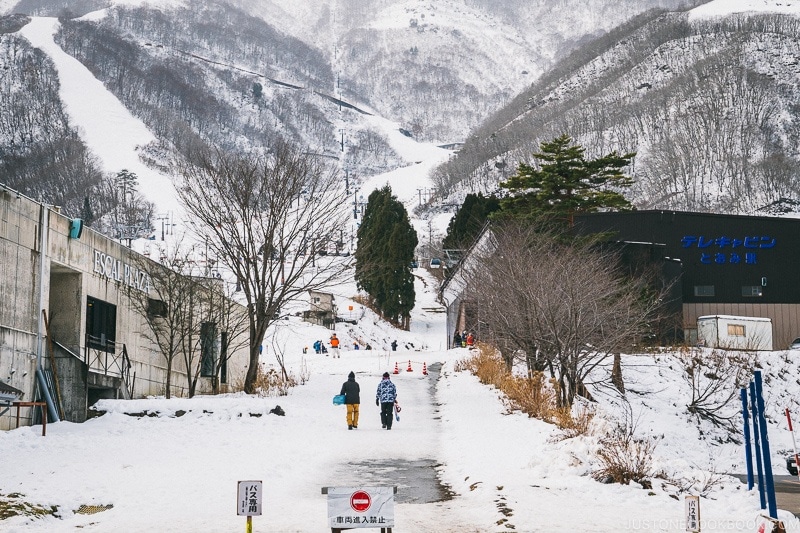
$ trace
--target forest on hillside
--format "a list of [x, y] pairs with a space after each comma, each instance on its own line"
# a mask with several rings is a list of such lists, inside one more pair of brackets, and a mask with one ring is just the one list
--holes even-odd
[[636, 207], [734, 213], [751, 213], [790, 208], [795, 205], [800, 177], [800, 126], [796, 113], [800, 99], [796, 76], [800, 71], [800, 18], [778, 15], [736, 16], [710, 21], [689, 21], [687, 15], [671, 13], [652, 17], [644, 16], [581, 48], [472, 133], [458, 156], [438, 168], [434, 177], [440, 196], [446, 197], [461, 190], [497, 191], [498, 183], [513, 173], [518, 162], [528, 162], [541, 143], [566, 133], [587, 149], [588, 155], [634, 152], [638, 154], [629, 170], [637, 182], [630, 192]]

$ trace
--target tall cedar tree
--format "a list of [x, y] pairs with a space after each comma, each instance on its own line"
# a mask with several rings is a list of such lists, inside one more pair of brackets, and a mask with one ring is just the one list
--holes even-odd
[[456, 250], [469, 248], [479, 232], [486, 222], [490, 214], [500, 209], [500, 200], [494, 196], [485, 197], [480, 193], [476, 194], [470, 193], [466, 197], [462, 205], [450, 221], [447, 229], [447, 233], [443, 241], [443, 248]]
[[574, 213], [595, 212], [602, 208], [622, 211], [634, 209], [619, 190], [633, 185], [633, 179], [622, 173], [622, 169], [629, 165], [635, 153], [620, 155], [615, 151], [605, 156], [590, 160], [584, 158], [584, 148], [572, 142], [572, 138], [565, 134], [549, 142], [542, 142], [539, 153], [532, 154], [538, 161], [538, 168], [521, 162], [517, 174], [499, 185], [509, 191], [512, 195], [501, 200], [501, 216], [524, 218], [544, 216], [555, 222], [567, 222], [571, 227]]
[[406, 329], [409, 327], [410, 313], [416, 303], [411, 265], [418, 239], [404, 206], [392, 195], [391, 188], [387, 186], [371, 193], [357, 234], [358, 246], [355, 255], [355, 277], [359, 289], [365, 291], [369, 296], [370, 302], [384, 318]]

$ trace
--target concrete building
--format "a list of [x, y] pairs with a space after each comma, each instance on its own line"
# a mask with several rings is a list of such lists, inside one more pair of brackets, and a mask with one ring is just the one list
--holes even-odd
[[322, 326], [331, 329], [335, 329], [337, 310], [335, 299], [333, 294], [313, 290], [309, 290], [309, 297], [310, 309], [303, 312], [303, 320], [307, 322]]
[[[21, 392], [17, 399], [25, 401], [48, 400], [48, 412], [66, 420], [80, 422], [88, 418], [88, 409], [97, 399], [140, 397], [166, 394], [166, 359], [148, 331], [147, 319], [133, 302], [142, 297], [152, 305], [148, 312], [156, 314], [172, 303], [155, 297], [148, 299], [152, 288], [150, 272], [164, 271], [164, 267], [118, 243], [60, 214], [57, 208], [39, 203], [4, 187], [0, 191], [0, 296], [4, 305], [0, 306], [0, 387]], [[183, 357], [176, 357], [172, 366], [171, 395], [186, 396], [189, 376], [197, 376], [196, 393], [210, 393], [214, 384], [219, 391], [229, 390], [231, 383], [242, 383], [248, 362], [247, 346], [232, 344], [220, 325], [204, 323], [193, 349], [198, 352], [188, 373]], [[7, 394], [0, 401], [0, 430], [15, 426], [15, 408], [8, 409], [11, 399]], [[38, 408], [23, 407], [21, 423], [30, 424], [39, 419]]]

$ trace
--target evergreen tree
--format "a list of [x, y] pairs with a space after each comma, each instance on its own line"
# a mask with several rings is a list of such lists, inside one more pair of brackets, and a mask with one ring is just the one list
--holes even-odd
[[476, 194], [470, 193], [466, 197], [462, 205], [450, 221], [447, 229], [447, 233], [442, 243], [443, 248], [453, 250], [463, 250], [470, 246], [487, 220], [490, 214], [500, 209], [500, 200], [494, 196], [485, 197], [480, 193]]
[[629, 165], [635, 153], [620, 155], [615, 151], [605, 156], [590, 160], [584, 158], [584, 149], [565, 134], [549, 142], [542, 142], [539, 153], [532, 154], [538, 161], [538, 167], [521, 163], [516, 174], [500, 185], [510, 192], [511, 196], [502, 200], [500, 216], [527, 218], [532, 217], [544, 217], [556, 221], [566, 221], [571, 225], [574, 213], [596, 212], [602, 208], [613, 210], [632, 210], [632, 206], [619, 190], [633, 184], [633, 179], [622, 173], [622, 169]]
[[83, 207], [81, 211], [81, 218], [86, 226], [91, 226], [92, 222], [96, 219], [88, 196], [84, 198]]
[[410, 313], [414, 306], [415, 296], [412, 274], [410, 264], [413, 259], [418, 239], [404, 206], [392, 194], [390, 186], [371, 192], [357, 235], [358, 245], [355, 255], [355, 277], [359, 290], [365, 291], [369, 296], [370, 302], [384, 318], [406, 329], [409, 327]]

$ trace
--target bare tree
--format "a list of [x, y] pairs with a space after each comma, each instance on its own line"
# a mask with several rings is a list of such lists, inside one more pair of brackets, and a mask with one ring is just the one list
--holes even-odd
[[[142, 257], [136, 264], [137, 269], [148, 276], [150, 282], [143, 287], [135, 287], [128, 284], [131, 306], [145, 321], [147, 328], [143, 333], [144, 337], [157, 346], [164, 360], [166, 369], [165, 386], [165, 397], [171, 398], [173, 368], [175, 361], [190, 348], [199, 326], [197, 322], [199, 315], [194, 309], [199, 300], [199, 286], [189, 275], [187, 269], [190, 263], [186, 252], [181, 252], [179, 247], [165, 259], [164, 266]], [[190, 386], [192, 373], [191, 366], [186, 366]], [[189, 387], [191, 396], [194, 388]]]
[[570, 241], [532, 225], [512, 223], [493, 226], [494, 243], [467, 273], [472, 296], [481, 307], [482, 317], [488, 325], [490, 340], [500, 348], [509, 365], [524, 356], [530, 371], [547, 371], [560, 382], [560, 406], [570, 406], [577, 394], [586, 395], [584, 381], [595, 368], [610, 361], [615, 354], [637, 342], [646, 329], [647, 319], [656, 308], [659, 295], [649, 292], [642, 281], [624, 275], [615, 255], [598, 251], [592, 243]]
[[234, 300], [226, 290], [227, 284], [221, 279], [211, 277], [203, 279], [202, 283], [206, 286], [207, 290], [203, 293], [206, 298], [203, 307], [203, 322], [207, 324], [213, 324], [220, 332], [218, 351], [216, 346], [212, 357], [202, 354], [203, 358], [198, 366], [201, 370], [201, 374], [211, 378], [212, 392], [217, 395], [220, 391], [220, 384], [223, 380], [223, 368], [227, 374], [227, 362], [233, 353], [245, 347], [248, 343], [248, 319], [246, 308]]
[[326, 257], [324, 261], [314, 259], [321, 243], [336, 242], [347, 219], [349, 198], [335, 172], [326, 169], [313, 157], [284, 142], [277, 142], [266, 155], [230, 153], [209, 149], [196, 149], [187, 162], [178, 163], [178, 173], [182, 178], [177, 188], [179, 197], [193, 224], [194, 233], [208, 243], [209, 250], [236, 276], [248, 308], [250, 358], [245, 383], [246, 393], [255, 393], [260, 347], [267, 329], [286, 303], [312, 290], [320, 290], [338, 281], [349, 266], [349, 261], [338, 257]]
[[746, 386], [756, 362], [755, 351], [743, 350], [706, 350], [695, 348], [686, 348], [679, 353], [678, 357], [683, 366], [685, 379], [691, 390], [691, 399], [687, 406], [688, 412], [696, 416], [710, 421], [717, 426], [726, 429], [731, 435], [736, 432], [735, 422], [740, 415], [738, 400], [740, 388]]
[[191, 250], [182, 247], [180, 243], [162, 257], [162, 265], [143, 257], [136, 261], [135, 267], [147, 277], [146, 291], [129, 284], [132, 307], [144, 320], [148, 328], [143, 335], [159, 349], [166, 363], [166, 397], [170, 398], [173, 382], [172, 375], [175, 359], [182, 360], [186, 373], [188, 397], [195, 396], [199, 376], [211, 378], [212, 392], [219, 393], [220, 374], [230, 356], [247, 342], [247, 316], [244, 306], [232, 300], [226, 292], [223, 280], [213, 277], [197, 276]]

